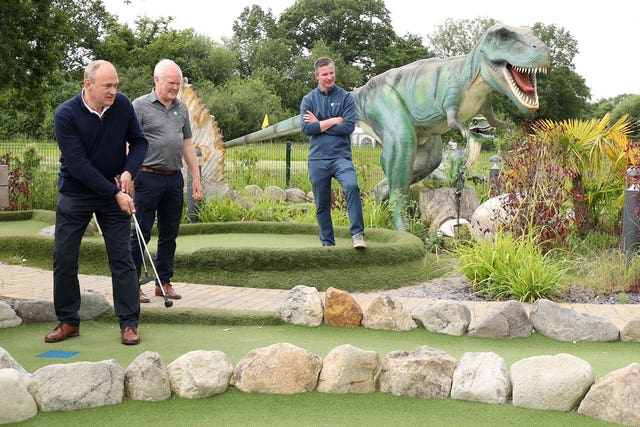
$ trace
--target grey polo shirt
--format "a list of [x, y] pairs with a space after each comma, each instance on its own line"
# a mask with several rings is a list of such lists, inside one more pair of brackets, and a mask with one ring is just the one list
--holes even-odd
[[175, 99], [169, 109], [165, 108], [163, 104], [158, 100], [154, 89], [149, 94], [138, 97], [133, 102], [133, 106], [149, 143], [149, 147], [143, 165], [155, 169], [167, 171], [174, 171], [182, 168], [183, 144], [185, 139], [193, 138], [186, 104], [178, 99]]

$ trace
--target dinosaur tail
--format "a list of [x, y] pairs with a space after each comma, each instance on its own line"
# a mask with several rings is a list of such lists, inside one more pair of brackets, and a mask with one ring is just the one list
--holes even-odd
[[270, 139], [289, 135], [301, 132], [300, 121], [300, 115], [284, 120], [273, 125], [269, 126], [264, 129], [231, 140], [224, 143], [225, 148], [229, 148], [264, 141]]

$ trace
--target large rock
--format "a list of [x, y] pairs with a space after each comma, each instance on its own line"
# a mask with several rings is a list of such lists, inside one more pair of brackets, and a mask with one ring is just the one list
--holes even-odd
[[577, 312], [568, 308], [562, 307], [560, 304], [547, 300], [542, 299], [537, 301], [532, 305], [529, 317], [532, 324], [537, 332], [547, 337], [561, 341], [594, 341], [599, 342], [618, 341], [620, 333], [616, 325], [607, 319], [592, 315]]
[[260, 186], [253, 184], [249, 184], [244, 187], [243, 192], [246, 196], [252, 200], [256, 201], [260, 200], [263, 196], [264, 192]]
[[606, 421], [625, 425], [640, 426], [640, 363], [632, 363], [626, 367], [609, 373], [596, 382], [590, 389], [580, 404], [577, 412], [584, 415]]
[[264, 197], [268, 200], [278, 202], [282, 202], [286, 201], [286, 195], [285, 190], [277, 186], [269, 186], [264, 189]]
[[504, 404], [508, 402], [511, 395], [511, 385], [505, 360], [497, 354], [492, 352], [480, 352], [476, 353], [466, 352], [462, 356], [453, 374], [451, 394], [451, 399], [481, 402], [495, 404]]
[[161, 401], [167, 399], [171, 396], [171, 390], [169, 376], [166, 368], [159, 354], [155, 352], [145, 351], [137, 357], [131, 363], [125, 370], [125, 394], [133, 400], [152, 401]]
[[383, 360], [377, 380], [379, 391], [397, 396], [417, 397], [429, 399], [445, 399], [449, 397], [452, 383], [452, 378], [456, 363], [456, 359], [442, 351], [428, 346], [422, 346], [410, 352], [402, 351], [394, 351], [388, 354]]
[[586, 361], [569, 354], [562, 353], [554, 356], [545, 355], [526, 358], [513, 363], [511, 367], [512, 395], [512, 405], [532, 409], [566, 411], [571, 411], [577, 407], [595, 380], [595, 374], [590, 364]]
[[120, 403], [124, 395], [124, 368], [117, 364], [114, 359], [97, 362], [79, 362], [64, 364], [54, 364], [43, 367], [34, 372], [28, 384], [28, 390], [34, 398], [40, 411], [70, 411]]
[[449, 335], [460, 336], [466, 332], [471, 320], [471, 313], [467, 306], [462, 303], [455, 301], [435, 301], [424, 305], [416, 309], [412, 313], [413, 319], [419, 322], [426, 329], [431, 332], [449, 334]]
[[10, 305], [0, 300], [0, 328], [8, 328], [17, 326], [22, 324], [22, 320], [11, 307]]
[[292, 394], [306, 392], [315, 390], [322, 365], [322, 358], [304, 349], [289, 343], [278, 343], [269, 346], [252, 350], [239, 361], [233, 373], [234, 386], [241, 391], [249, 392], [281, 394]]
[[329, 287], [325, 293], [324, 312], [324, 323], [329, 325], [353, 328], [359, 327], [362, 321], [363, 315], [362, 309], [349, 292], [331, 287]]
[[53, 301], [22, 301], [16, 304], [16, 312], [23, 320], [24, 324], [37, 323], [53, 322], [57, 321]]
[[286, 200], [286, 201], [291, 202], [298, 203], [303, 202], [307, 202], [307, 198], [305, 192], [299, 188], [289, 188], [285, 190]]
[[334, 347], [324, 359], [320, 373], [317, 388], [318, 392], [343, 394], [346, 393], [370, 393], [376, 391], [376, 383], [374, 378], [380, 364], [380, 356], [375, 351], [365, 351], [353, 346], [349, 344]]
[[366, 309], [363, 314], [362, 325], [367, 328], [374, 329], [386, 330], [405, 331], [414, 329], [418, 327], [417, 323], [413, 319], [410, 313], [404, 309], [401, 302], [394, 298], [386, 295], [382, 295], [375, 298]]
[[9, 369], [14, 369], [20, 373], [26, 381], [30, 378], [30, 374], [2, 347], [0, 347], [0, 369], [11, 368]]
[[83, 290], [81, 293], [81, 304], [78, 313], [81, 320], [90, 320], [111, 309], [111, 306], [105, 295], [99, 292], [91, 290]]
[[37, 414], [38, 410], [37, 404], [28, 390], [24, 378], [17, 370], [9, 368], [0, 369], [0, 424], [14, 423], [26, 420], [32, 418]]
[[[513, 214], [505, 206], [513, 195], [507, 194], [502, 194], [489, 199], [478, 206], [473, 213], [470, 220], [473, 235], [476, 240], [492, 238], [496, 231], [498, 229], [509, 223], [513, 220]], [[521, 196], [517, 195], [517, 199], [519, 200]]]
[[277, 310], [276, 313], [284, 322], [305, 326], [316, 327], [321, 325], [324, 317], [322, 296], [315, 287], [310, 287], [302, 285], [298, 285], [289, 292], [286, 299]]
[[[456, 188], [443, 187], [442, 188], [421, 190], [419, 196], [419, 204], [423, 220], [426, 226], [432, 230], [436, 230], [446, 221], [452, 219], [457, 219], [458, 213], [455, 197]], [[464, 187], [460, 200], [460, 219], [470, 220], [473, 213], [480, 204], [474, 187]]]
[[479, 320], [469, 332], [469, 336], [497, 339], [506, 339], [526, 337], [533, 333], [534, 329], [525, 309], [518, 301], [510, 300], [490, 307], [487, 314]]
[[187, 353], [179, 357], [167, 366], [167, 371], [170, 379], [171, 391], [178, 396], [193, 399], [204, 398], [214, 396], [222, 393], [227, 390], [231, 376], [233, 372], [233, 366], [230, 360], [226, 354], [220, 351], [214, 351], [196, 350]]
[[640, 316], [635, 316], [628, 320], [620, 331], [620, 340], [627, 342], [640, 342]]
[[[26, 323], [38, 323], [53, 322], [57, 321], [53, 301], [22, 301], [16, 304], [16, 312], [22, 319]], [[105, 295], [99, 292], [91, 290], [81, 290], [81, 305], [78, 313], [81, 320], [91, 320], [111, 309], [111, 305]]]

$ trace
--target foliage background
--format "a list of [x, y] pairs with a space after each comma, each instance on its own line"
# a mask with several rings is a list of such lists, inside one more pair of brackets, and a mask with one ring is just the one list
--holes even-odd
[[[161, 58], [171, 58], [177, 62], [215, 116], [227, 140], [258, 130], [266, 112], [273, 123], [296, 114], [303, 95], [316, 85], [311, 71], [313, 60], [321, 54], [335, 58], [338, 72], [338, 84], [348, 89], [360, 86], [373, 76], [418, 59], [466, 54], [484, 30], [494, 22], [490, 17], [467, 20], [446, 20], [425, 40], [415, 34], [397, 35], [393, 29], [389, 12], [383, 0], [296, 0], [278, 17], [256, 5], [244, 9], [233, 23], [233, 36], [219, 43], [191, 29], [175, 30], [170, 17], [156, 19], [140, 18], [133, 28], [119, 23], [105, 9], [101, 0], [6, 0], [0, 3], [0, 122], [0, 139], [19, 135], [39, 138], [52, 136], [52, 115], [57, 105], [80, 91], [84, 64], [98, 58], [111, 61], [118, 68], [122, 92], [133, 98], [152, 90], [152, 68]], [[573, 60], [580, 46], [568, 31], [551, 23], [536, 23], [533, 29], [552, 50], [552, 69], [538, 79], [542, 108], [528, 120], [546, 119], [553, 120], [597, 118], [611, 112], [613, 121], [625, 114], [636, 116], [640, 113], [640, 94], [621, 94], [615, 98], [589, 103], [590, 91], [582, 77], [576, 73]], [[498, 115], [513, 123], [521, 123], [524, 117], [500, 94], [494, 101]]]

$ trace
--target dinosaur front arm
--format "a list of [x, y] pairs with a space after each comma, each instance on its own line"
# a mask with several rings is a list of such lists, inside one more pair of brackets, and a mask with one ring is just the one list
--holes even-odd
[[508, 122], [498, 119], [495, 115], [492, 105], [491, 101], [491, 97], [488, 97], [488, 102], [483, 103], [480, 114], [484, 116], [490, 125], [497, 128], [501, 128], [506, 129], [510, 132], [512, 132], [512, 126]]
[[447, 123], [450, 128], [457, 129], [462, 135], [466, 140], [468, 136], [468, 131], [457, 119], [457, 110], [449, 109], [447, 112]]
[[497, 128], [502, 128], [507, 130], [511, 133], [513, 129], [511, 125], [507, 122], [499, 119], [494, 115], [492, 110], [491, 109], [490, 113], [485, 113], [485, 116], [490, 125]]

